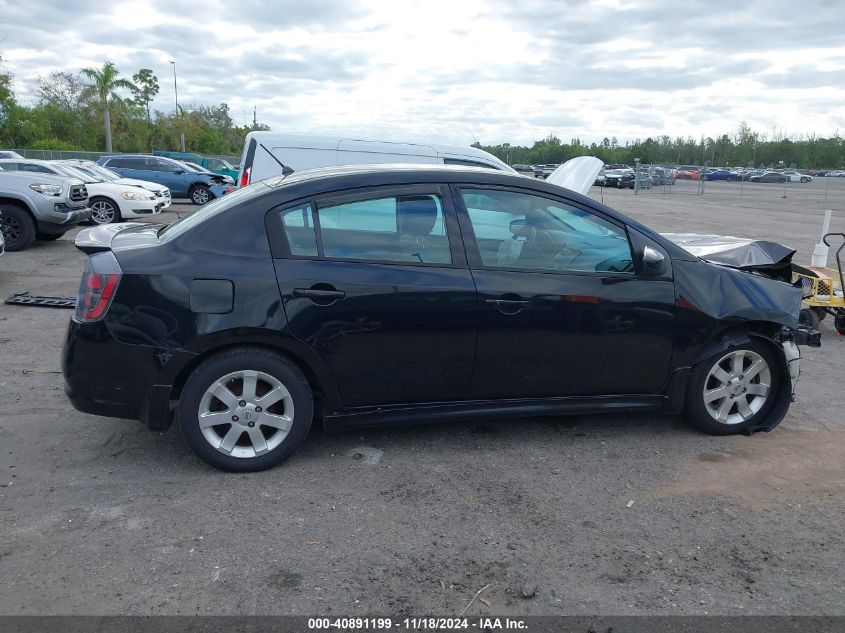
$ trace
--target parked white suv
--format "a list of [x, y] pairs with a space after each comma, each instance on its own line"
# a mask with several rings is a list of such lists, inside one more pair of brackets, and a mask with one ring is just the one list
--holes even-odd
[[88, 191], [89, 201], [88, 205], [91, 209], [91, 221], [97, 224], [120, 222], [127, 218], [144, 217], [160, 213], [163, 203], [152, 192], [136, 186], [106, 182], [61, 161], [48, 161], [29, 159], [0, 159], [0, 168], [9, 171], [19, 171], [45, 173], [79, 179], [84, 182]]

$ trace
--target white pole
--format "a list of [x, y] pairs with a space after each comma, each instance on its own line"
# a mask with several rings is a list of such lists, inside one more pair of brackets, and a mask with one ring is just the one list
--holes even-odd
[[823, 238], [829, 231], [832, 211], [828, 209], [825, 212], [825, 216], [819, 242], [815, 246], [811, 262], [811, 265], [815, 267], [826, 267], [828, 258], [829, 247], [824, 244]]

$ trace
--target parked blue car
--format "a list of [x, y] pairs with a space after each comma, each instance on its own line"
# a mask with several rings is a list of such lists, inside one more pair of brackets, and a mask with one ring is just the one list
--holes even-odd
[[733, 180], [733, 175], [731, 171], [727, 169], [714, 169], [702, 173], [701, 178], [703, 180]]
[[194, 204], [201, 205], [212, 199], [220, 197], [234, 188], [226, 183], [223, 177], [217, 174], [201, 173], [186, 170], [185, 166], [169, 158], [146, 155], [114, 155], [101, 157], [97, 162], [124, 177], [154, 182], [168, 187], [173, 198], [189, 198]]

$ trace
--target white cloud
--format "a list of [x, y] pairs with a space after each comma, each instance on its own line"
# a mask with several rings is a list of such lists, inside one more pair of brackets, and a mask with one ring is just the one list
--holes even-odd
[[530, 143], [550, 133], [590, 141], [613, 136], [622, 139], [664, 134], [696, 137], [730, 132], [741, 119], [762, 131], [779, 128], [793, 134], [814, 132], [825, 135], [845, 125], [845, 41], [840, 40], [845, 6], [838, 2], [805, 2], [800, 11], [783, 12], [791, 3], [754, 1], [734, 7], [729, 16], [714, 10], [712, 2], [543, 2], [536, 0], [439, 0], [400, 2], [381, 0], [324, 0], [316, 2], [243, 0], [236, 6], [225, 0], [206, 0], [198, 17], [195, 4], [187, 0], [117, 1], [111, 3], [46, 1], [34, 6], [0, 0], [0, 54], [16, 78], [15, 90], [22, 100], [33, 99], [33, 79], [40, 74], [97, 65], [110, 58], [127, 77], [143, 66], [154, 68], [162, 88], [154, 107], [166, 111], [173, 109], [172, 59], [177, 61], [180, 104], [229, 104], [234, 118], [242, 124], [257, 106], [259, 119], [282, 131], [332, 132], [462, 143]]

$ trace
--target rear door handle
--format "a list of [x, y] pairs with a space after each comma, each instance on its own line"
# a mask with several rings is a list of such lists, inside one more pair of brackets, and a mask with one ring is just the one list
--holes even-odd
[[501, 305], [510, 306], [520, 306], [524, 307], [529, 305], [531, 301], [525, 300], [519, 300], [497, 299], [487, 299], [486, 302], [488, 305], [503, 306]]
[[334, 289], [296, 288], [293, 291], [293, 295], [298, 298], [306, 298], [320, 300], [335, 300], [345, 298], [346, 292]]

